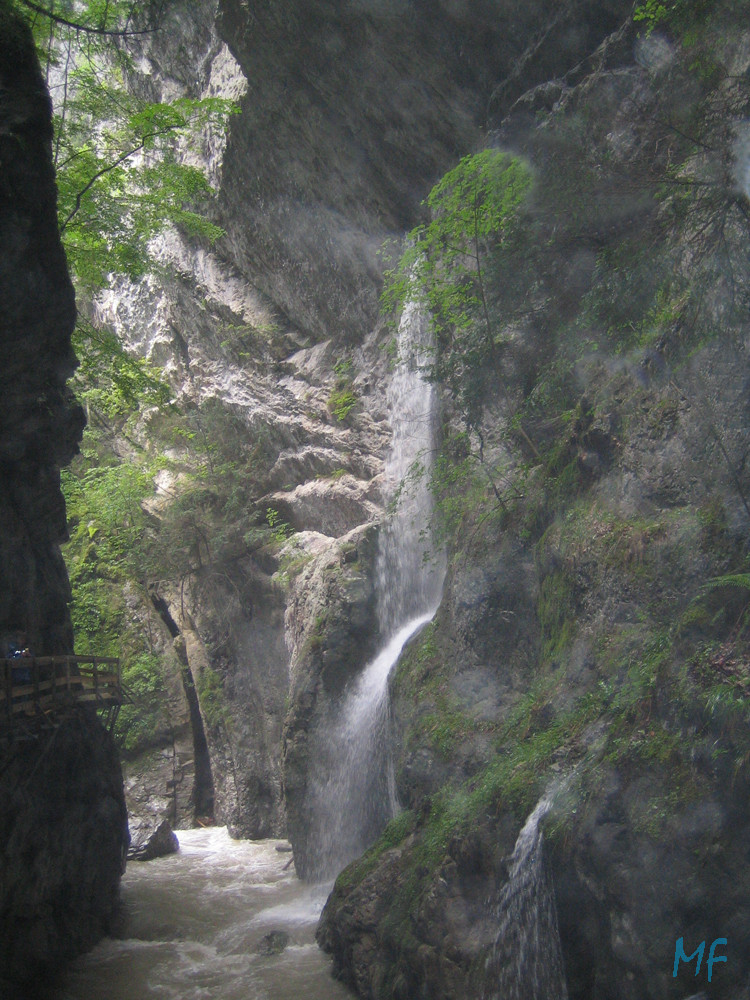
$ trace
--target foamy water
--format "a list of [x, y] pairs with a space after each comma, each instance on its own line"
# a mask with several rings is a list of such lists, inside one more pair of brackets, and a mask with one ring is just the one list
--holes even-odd
[[[180, 853], [145, 863], [131, 862], [123, 879], [122, 895], [126, 918], [122, 939], [106, 939], [74, 965], [58, 1000], [282, 1000], [350, 1000], [351, 994], [330, 976], [330, 961], [314, 943], [314, 933], [329, 887], [301, 884], [291, 869], [283, 870], [291, 855], [275, 850], [279, 841], [232, 841], [225, 828], [179, 831]], [[280, 955], [260, 955], [264, 937], [273, 931], [285, 931], [290, 941]]]

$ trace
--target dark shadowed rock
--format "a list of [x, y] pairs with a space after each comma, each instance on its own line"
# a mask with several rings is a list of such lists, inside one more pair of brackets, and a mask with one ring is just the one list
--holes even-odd
[[[0, 633], [24, 631], [37, 655], [72, 652], [68, 578], [58, 545], [66, 538], [65, 504], [60, 489], [60, 468], [76, 452], [85, 418], [65, 384], [76, 364], [70, 342], [75, 319], [74, 294], [57, 228], [56, 192], [51, 152], [51, 107], [29, 32], [2, 4], [0, 14], [0, 360], [3, 383], [0, 434]], [[111, 928], [128, 835], [120, 767], [112, 742], [92, 712], [82, 713], [25, 741], [0, 743], [0, 996], [21, 997], [30, 981], [47, 980], [68, 960], [88, 948]]]
[[289, 942], [289, 936], [286, 931], [277, 930], [273, 930], [263, 937], [257, 950], [257, 953], [262, 956], [270, 956], [277, 955], [284, 951]]
[[179, 840], [167, 820], [163, 820], [156, 828], [150, 831], [140, 829], [141, 838], [139, 842], [134, 842], [128, 852], [128, 859], [140, 861], [146, 861], [178, 852], [179, 848]]

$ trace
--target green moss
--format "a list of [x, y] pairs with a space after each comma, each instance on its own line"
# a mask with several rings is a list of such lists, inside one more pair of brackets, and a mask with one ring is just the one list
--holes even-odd
[[722, 553], [727, 550], [728, 540], [728, 523], [726, 510], [722, 499], [715, 496], [706, 500], [697, 510], [697, 516], [701, 529], [701, 546], [704, 551]]
[[441, 699], [436, 710], [427, 714], [420, 718], [417, 727], [410, 734], [410, 743], [419, 743], [426, 742], [441, 757], [449, 759], [460, 744], [464, 742], [469, 734], [478, 728], [475, 722], [463, 713], [449, 707], [447, 699]]
[[206, 666], [199, 674], [197, 686], [197, 690], [201, 712], [206, 724], [209, 729], [216, 730], [227, 721], [229, 715], [220, 674], [210, 666]]
[[439, 641], [439, 625], [436, 619], [425, 626], [416, 638], [410, 643], [398, 662], [391, 689], [395, 697], [419, 702], [427, 694], [433, 694], [445, 684], [445, 666], [440, 654]]
[[288, 590], [296, 578], [310, 562], [314, 557], [308, 553], [300, 553], [288, 553], [280, 559], [279, 567], [273, 577], [274, 582], [284, 590]]
[[358, 398], [353, 381], [353, 363], [351, 358], [345, 358], [338, 361], [334, 366], [335, 380], [335, 385], [328, 398], [327, 403], [328, 408], [334, 415], [339, 422], [344, 422], [357, 404]]
[[414, 829], [415, 821], [414, 813], [408, 809], [400, 813], [390, 821], [376, 842], [363, 856], [351, 864], [341, 872], [336, 881], [336, 890], [349, 888], [361, 883], [376, 866], [379, 859], [385, 851], [402, 843]]
[[570, 645], [577, 629], [574, 585], [567, 570], [559, 570], [547, 575], [541, 580], [537, 608], [542, 640], [543, 657], [547, 660], [554, 660]]

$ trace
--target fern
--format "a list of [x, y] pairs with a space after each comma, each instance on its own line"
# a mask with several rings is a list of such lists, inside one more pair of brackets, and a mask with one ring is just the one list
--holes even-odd
[[728, 574], [714, 578], [708, 581], [702, 586], [701, 591], [704, 593], [713, 591], [722, 587], [732, 587], [744, 589], [750, 591], [750, 573], [736, 573], [734, 574]]

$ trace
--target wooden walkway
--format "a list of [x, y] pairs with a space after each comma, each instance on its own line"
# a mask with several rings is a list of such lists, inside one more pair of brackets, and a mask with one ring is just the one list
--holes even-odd
[[114, 724], [121, 705], [125, 699], [121, 683], [119, 658], [71, 656], [27, 657], [0, 660], [0, 737], [22, 738], [31, 733], [39, 724], [53, 726], [79, 705], [92, 705], [98, 710], [103, 723], [109, 731]]

